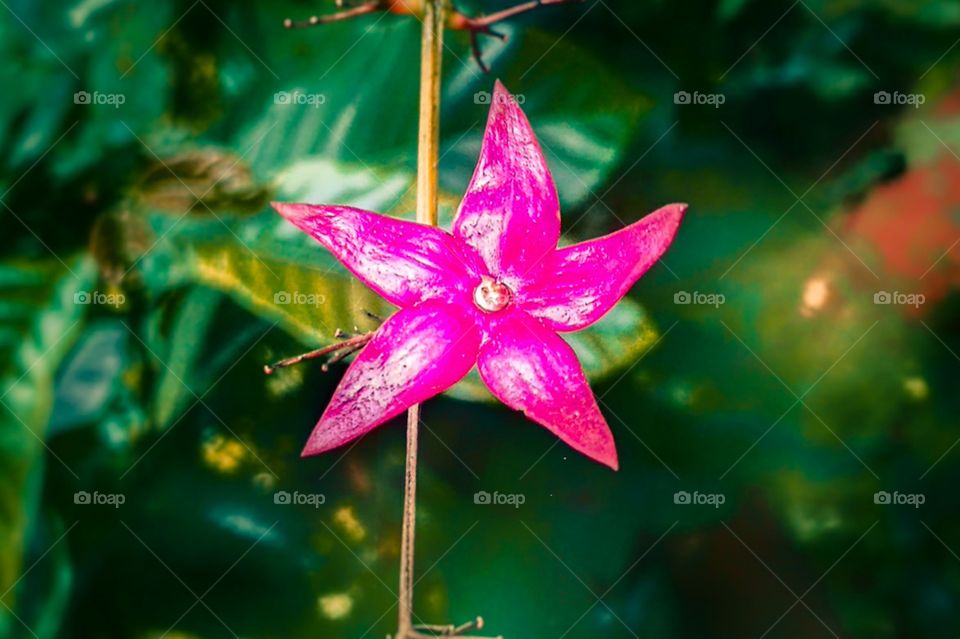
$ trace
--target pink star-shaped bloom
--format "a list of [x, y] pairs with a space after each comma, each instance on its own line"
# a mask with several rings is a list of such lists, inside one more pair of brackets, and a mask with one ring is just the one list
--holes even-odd
[[577, 451], [616, 470], [618, 464], [614, 440], [573, 350], [557, 333], [580, 330], [597, 321], [623, 297], [636, 280], [656, 262], [671, 243], [687, 205], [671, 204], [610, 235], [559, 249], [560, 217], [556, 188], [529, 122], [501, 83], [497, 82], [477, 167], [449, 233], [441, 229], [343, 206], [275, 203], [274, 207], [288, 220], [321, 243], [356, 276], [400, 310], [383, 323], [346, 372], [302, 453], [306, 456], [320, 453], [344, 444], [457, 383], [476, 365], [488, 389], [501, 401], [549, 430]]

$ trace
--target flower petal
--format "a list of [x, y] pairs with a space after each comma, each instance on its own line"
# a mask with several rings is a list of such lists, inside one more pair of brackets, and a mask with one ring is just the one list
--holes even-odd
[[501, 83], [497, 80], [479, 158], [472, 180], [458, 210], [453, 227], [454, 235], [470, 245], [483, 260], [490, 274], [497, 277], [522, 276], [547, 253], [556, 247], [560, 232], [560, 218], [557, 191], [533, 131], [523, 112]]
[[515, 313], [502, 321], [480, 350], [478, 364], [481, 377], [494, 395], [510, 408], [523, 411], [527, 417], [542, 425], [577, 451], [616, 470], [618, 466], [617, 455], [613, 438], [572, 348], [555, 333], [524, 313]]
[[524, 288], [518, 302], [530, 314], [543, 320], [556, 331], [577, 331], [598, 320], [620, 300], [630, 288], [662, 255], [672, 242], [687, 206], [683, 204], [672, 204], [663, 207], [617, 232], [558, 250], [545, 259], [529, 284]]
[[472, 316], [460, 307], [431, 299], [415, 307], [401, 310], [389, 318], [378, 330], [346, 372], [303, 451], [304, 456], [321, 453], [349, 442], [399, 414], [413, 404], [421, 402], [440, 393], [459, 381], [475, 364], [481, 337]]
[[372, 289], [392, 303], [404, 308], [431, 298], [450, 299], [457, 290], [463, 291], [467, 285], [466, 266], [453, 237], [441, 229], [344, 206], [328, 206], [301, 204], [273, 203], [273, 207], [289, 221], [313, 237], [334, 254], [341, 263]]

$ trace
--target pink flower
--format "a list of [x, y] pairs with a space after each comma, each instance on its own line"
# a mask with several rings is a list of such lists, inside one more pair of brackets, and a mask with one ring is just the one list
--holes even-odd
[[527, 119], [502, 85], [497, 81], [477, 168], [449, 233], [441, 229], [343, 206], [274, 203], [274, 207], [288, 220], [320, 242], [355, 275], [400, 310], [385, 321], [349, 367], [302, 453], [306, 457], [344, 444], [457, 383], [476, 365], [487, 387], [500, 401], [548, 429], [571, 447], [597, 461], [618, 469], [614, 440], [572, 348], [556, 333], [580, 330], [597, 321], [623, 297], [636, 280], [656, 262], [671, 243], [687, 205], [671, 204], [610, 235], [558, 249], [560, 230], [559, 200], [550, 172]]

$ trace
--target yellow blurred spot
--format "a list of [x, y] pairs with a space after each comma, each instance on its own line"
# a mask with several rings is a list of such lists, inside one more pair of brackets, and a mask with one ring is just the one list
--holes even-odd
[[366, 537], [366, 530], [357, 518], [351, 506], [344, 506], [337, 510], [334, 515], [334, 521], [348, 537], [355, 542], [360, 542]]
[[353, 606], [353, 600], [351, 596], [345, 593], [337, 593], [319, 597], [318, 602], [320, 613], [329, 619], [336, 620], [342, 619], [350, 614]]
[[235, 471], [246, 456], [246, 450], [239, 441], [227, 438], [218, 434], [204, 442], [202, 450], [204, 463], [222, 473], [229, 473]]
[[264, 471], [254, 475], [253, 480], [254, 485], [262, 490], [267, 491], [273, 490], [276, 485], [276, 478], [268, 472]]
[[823, 308], [829, 299], [830, 295], [830, 287], [828, 281], [824, 278], [819, 276], [808, 279], [805, 283], [802, 297], [801, 314], [808, 318]]
[[903, 388], [907, 395], [913, 400], [920, 401], [927, 399], [929, 392], [929, 388], [925, 380], [922, 377], [914, 376], [903, 379]]
[[267, 389], [271, 396], [276, 397], [281, 397], [302, 386], [304, 374], [304, 367], [293, 366], [279, 369], [275, 371], [266, 378]]
[[449, 603], [448, 598], [445, 591], [441, 588], [435, 586], [427, 589], [427, 592], [424, 598], [427, 610], [433, 610], [440, 614]]

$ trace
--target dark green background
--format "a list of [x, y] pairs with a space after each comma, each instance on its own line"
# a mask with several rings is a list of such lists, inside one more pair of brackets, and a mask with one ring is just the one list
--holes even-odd
[[[488, 400], [472, 380], [424, 407], [420, 475], [416, 612], [422, 621], [459, 623], [481, 613], [491, 633], [514, 637], [867, 638], [956, 637], [960, 631], [957, 412], [960, 152], [958, 2], [873, 0], [590, 2], [543, 10], [503, 27], [509, 41], [482, 40], [490, 75], [478, 71], [464, 33], [448, 33], [444, 66], [441, 181], [447, 220], [473, 170], [487, 109], [479, 95], [498, 77], [521, 98], [559, 185], [567, 242], [602, 235], [674, 200], [692, 205], [672, 248], [610, 316], [574, 339], [617, 440], [622, 469], [616, 474], [568, 450], [542, 429]], [[282, 19], [335, 11], [332, 2], [5, 1], [0, 9], [0, 200], [0, 469], [0, 636], [53, 638], [382, 637], [395, 627], [404, 434], [398, 419], [349, 449], [301, 461], [299, 451], [342, 372], [308, 365], [265, 378], [263, 363], [330, 342], [334, 328], [374, 327], [360, 309], [389, 312], [315, 244], [282, 223], [266, 204], [271, 199], [350, 204], [395, 215], [412, 213], [419, 41], [417, 19], [379, 14], [313, 30], [285, 32]], [[524, 495], [519, 508], [473, 503], [481, 490]], [[277, 491], [325, 495], [320, 507], [275, 504]], [[919, 307], [873, 303], [880, 290], [925, 296]], [[877, 91], [923, 95], [922, 107], [876, 103]], [[724, 496], [721, 507], [674, 503], [677, 491]], [[277, 104], [280, 90], [323, 96], [321, 106]], [[723, 105], [676, 104], [677, 92], [723, 95]], [[121, 507], [76, 503], [79, 491], [124, 497]], [[924, 497], [921, 506], [874, 503], [877, 491]], [[123, 105], [75, 103], [78, 91], [124, 97]], [[682, 292], [724, 296], [720, 305], [674, 303]], [[318, 296], [316, 305], [277, 304], [279, 292]], [[465, 12], [492, 11], [506, 4], [461, 6]]]

